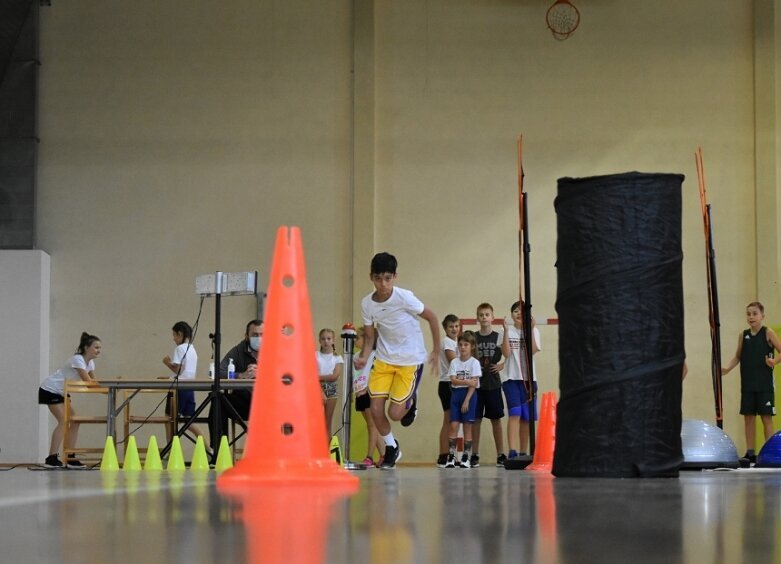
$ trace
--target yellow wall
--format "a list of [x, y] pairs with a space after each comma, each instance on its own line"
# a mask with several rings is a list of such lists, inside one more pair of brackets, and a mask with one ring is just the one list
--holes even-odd
[[[723, 3], [716, 11], [706, 0], [643, 2], [581, 2], [581, 28], [567, 41], [557, 42], [544, 27], [544, 1], [449, 0], [352, 2], [334, 1], [90, 1], [59, 3], [42, 10], [38, 242], [52, 256], [52, 368], [71, 353], [82, 329], [101, 335], [105, 348], [97, 370], [104, 375], [157, 375], [164, 372], [160, 359], [171, 351], [170, 326], [179, 319], [193, 320], [197, 309], [193, 278], [202, 273], [258, 269], [265, 284], [276, 228], [282, 223], [302, 226], [315, 327], [339, 327], [348, 320], [360, 323], [358, 300], [369, 291], [368, 264], [373, 251], [390, 250], [400, 259], [399, 286], [410, 288], [439, 315], [473, 316], [476, 303], [490, 300], [502, 317], [518, 294], [515, 136], [523, 132], [530, 211], [534, 310], [538, 317], [555, 316], [556, 178], [633, 171], [683, 173], [685, 318], [690, 372], [684, 395], [684, 417], [712, 419], [703, 242], [693, 154], [702, 145], [714, 218], [724, 334], [728, 336], [741, 329], [745, 304], [757, 297], [758, 275], [778, 278], [757, 265], [756, 211], [764, 206], [756, 190], [755, 10], [773, 8], [760, 0]], [[441, 412], [433, 377], [422, 387], [421, 418], [411, 430], [398, 431], [407, 461], [434, 461]], [[542, 392], [557, 388], [557, 329], [542, 327], [543, 350], [537, 362]], [[224, 343], [237, 342], [255, 307], [249, 298], [224, 300]], [[214, 305], [207, 301], [196, 343], [205, 375]], [[741, 442], [736, 400], [728, 398], [726, 430]], [[778, 77], [775, 46], [761, 69]], [[763, 189], [773, 195], [779, 183], [773, 175]], [[493, 454], [492, 442], [484, 431], [485, 457]]]

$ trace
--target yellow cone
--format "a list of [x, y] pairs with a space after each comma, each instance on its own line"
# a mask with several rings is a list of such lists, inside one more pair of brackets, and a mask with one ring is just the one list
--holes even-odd
[[202, 435], [198, 436], [196, 442], [191, 462], [190, 469], [194, 471], [210, 471], [209, 463]]
[[336, 463], [341, 465], [343, 460], [342, 455], [341, 449], [338, 437], [335, 435], [333, 435], [331, 440], [330, 447], [330, 456]]
[[135, 436], [131, 435], [128, 439], [123, 466], [123, 470], [128, 471], [138, 471], [142, 470], [141, 464], [137, 447]]
[[103, 456], [101, 460], [100, 469], [102, 471], [119, 471], [119, 466], [112, 436], [107, 436], [104, 448]]
[[159, 471], [163, 470], [162, 462], [160, 456], [156, 438], [153, 434], [149, 439], [144, 467], [144, 471]]
[[228, 469], [233, 467], [233, 462], [229, 444], [228, 441], [227, 436], [223, 435], [220, 444], [216, 462], [215, 469], [218, 474]]
[[172, 447], [169, 453], [168, 463], [166, 469], [168, 471], [185, 471], [185, 464], [182, 450], [180, 440], [178, 436], [173, 436]]

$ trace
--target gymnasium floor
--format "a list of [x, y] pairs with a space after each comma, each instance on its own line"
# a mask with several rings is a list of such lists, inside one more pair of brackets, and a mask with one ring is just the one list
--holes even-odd
[[106, 473], [74, 470], [32, 471], [22, 468], [0, 472], [0, 562], [141, 562], [347, 562], [494, 563], [499, 562], [698, 563], [781, 562], [778, 544], [781, 507], [781, 472], [754, 469], [723, 472], [687, 472], [677, 479], [564, 479], [488, 467], [470, 470], [402, 467], [392, 472], [373, 470], [359, 472], [360, 492], [349, 498], [328, 500], [328, 491], [295, 488], [251, 493], [246, 501], [225, 498], [215, 490], [215, 473]]

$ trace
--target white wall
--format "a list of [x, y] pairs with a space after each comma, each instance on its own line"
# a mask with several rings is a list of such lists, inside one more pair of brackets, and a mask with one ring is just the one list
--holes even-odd
[[0, 463], [28, 462], [36, 457], [41, 463], [48, 452], [49, 444], [49, 421], [50, 417], [47, 407], [37, 405], [37, 393], [40, 382], [49, 374], [49, 343], [50, 257], [43, 251], [3, 250], [0, 254], [0, 371], [0, 412], [2, 419], [0, 426]]

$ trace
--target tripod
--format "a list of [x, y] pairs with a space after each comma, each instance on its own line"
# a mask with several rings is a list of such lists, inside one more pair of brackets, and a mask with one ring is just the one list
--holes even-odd
[[[241, 434], [233, 439], [233, 443], [247, 432], [247, 426], [227, 397], [221, 390], [221, 372], [218, 365], [215, 370], [212, 386], [207, 398], [199, 405], [195, 411], [174, 434], [180, 437], [185, 436], [187, 429], [198, 420], [201, 413], [205, 410], [207, 406], [211, 406], [209, 418], [209, 428], [213, 443], [227, 433], [227, 429], [223, 428], [223, 419], [220, 412], [225, 409], [231, 418], [239, 423], [243, 430]], [[213, 293], [215, 297], [215, 330], [210, 336], [213, 344], [214, 358], [220, 360], [221, 334], [221, 303], [222, 295], [225, 290], [223, 273], [218, 271], [215, 275]], [[165, 456], [170, 450], [173, 442], [169, 442], [161, 452], [161, 456]], [[220, 444], [212, 444], [211, 447], [215, 454]]]

